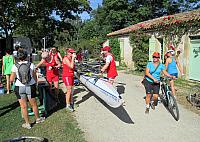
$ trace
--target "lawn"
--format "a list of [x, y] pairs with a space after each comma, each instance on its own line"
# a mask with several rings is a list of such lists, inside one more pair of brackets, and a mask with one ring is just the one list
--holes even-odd
[[[24, 123], [24, 122], [21, 116], [20, 109], [19, 105], [16, 98], [14, 94], [10, 94], [8, 95], [0, 95], [0, 141], [21, 136], [32, 136], [43, 137], [48, 139], [48, 141], [63, 142], [83, 142], [85, 141], [83, 132], [78, 128], [78, 125], [73, 115], [73, 113], [67, 112], [64, 108], [60, 109], [58, 109], [49, 116], [46, 118], [45, 122], [44, 122], [40, 124], [35, 124], [32, 129], [28, 130], [21, 127], [22, 123]], [[34, 118], [35, 117], [31, 116], [31, 122], [34, 122]]]

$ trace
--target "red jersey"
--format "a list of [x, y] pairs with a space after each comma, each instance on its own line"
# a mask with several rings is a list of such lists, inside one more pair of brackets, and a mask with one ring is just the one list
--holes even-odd
[[56, 58], [59, 59], [58, 53], [57, 51], [54, 55], [51, 51], [50, 53], [51, 59], [52, 57], [54, 61]]
[[114, 77], [118, 76], [117, 70], [116, 67], [115, 60], [114, 56], [110, 53], [107, 54], [112, 56], [112, 59], [107, 69], [107, 77], [110, 78], [116, 78]]
[[[52, 57], [51, 56], [51, 61], [49, 62], [45, 60], [46, 70], [46, 75], [49, 76], [59, 75], [59, 72], [57, 68], [54, 67], [58, 65], [57, 64], [54, 58]], [[49, 68], [52, 67], [52, 69]]]
[[[63, 74], [62, 75], [66, 77], [73, 77], [74, 75], [74, 66], [72, 70], [68, 65], [63, 62], [62, 62], [63, 68]], [[68, 59], [71, 63], [71, 58], [67, 57], [69, 56], [64, 56], [63, 61], [64, 61], [65, 58], [69, 58]]]

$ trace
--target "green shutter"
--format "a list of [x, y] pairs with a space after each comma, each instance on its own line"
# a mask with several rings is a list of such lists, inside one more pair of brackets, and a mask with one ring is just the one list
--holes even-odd
[[199, 70], [200, 64], [200, 39], [194, 39], [196, 40], [191, 40], [190, 54], [189, 57], [189, 79], [198, 80], [200, 81], [200, 68]]

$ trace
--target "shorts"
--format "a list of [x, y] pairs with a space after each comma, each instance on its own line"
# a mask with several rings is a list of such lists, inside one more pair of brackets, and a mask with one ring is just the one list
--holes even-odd
[[113, 80], [117, 77], [116, 76], [112, 77], [109, 77], [107, 76], [108, 79], [112, 81], [115, 81]]
[[171, 73], [173, 74], [169, 74], [176, 77], [177, 79], [178, 77], [178, 73]]
[[74, 84], [74, 76], [66, 77], [68, 76], [63, 76], [62, 79], [65, 85], [68, 86], [73, 86]]
[[147, 79], [143, 79], [145, 80], [143, 81], [146, 92], [146, 94], [159, 94], [160, 87], [160, 83], [152, 83], [147, 80]]
[[15, 86], [15, 87], [14, 91], [17, 98], [17, 99], [30, 98], [28, 99], [32, 98], [35, 98], [36, 96], [36, 85], [34, 84], [35, 85], [25, 86]]
[[58, 82], [59, 80], [59, 75], [46, 75], [46, 78], [49, 83], [54, 82]]

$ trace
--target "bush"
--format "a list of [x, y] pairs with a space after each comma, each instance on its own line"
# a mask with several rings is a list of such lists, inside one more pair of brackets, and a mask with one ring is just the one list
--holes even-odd
[[119, 42], [117, 38], [110, 38], [109, 41], [110, 41], [109, 44], [111, 47], [111, 53], [113, 53], [115, 57], [116, 62], [117, 61], [120, 61], [120, 46]]
[[149, 36], [144, 34], [132, 33], [130, 37], [130, 41], [133, 48], [132, 53], [132, 59], [135, 63], [135, 66], [136, 70], [140, 71], [144, 71], [145, 68], [148, 61], [148, 57], [149, 45]]

